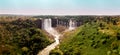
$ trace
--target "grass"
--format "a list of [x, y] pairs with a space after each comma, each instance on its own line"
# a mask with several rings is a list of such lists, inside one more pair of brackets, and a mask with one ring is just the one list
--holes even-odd
[[105, 25], [104, 27], [100, 27], [99, 24], [99, 22], [95, 22], [91, 24], [89, 23], [85, 24], [74, 31], [65, 33], [63, 40], [59, 46], [59, 48], [54, 50], [55, 51], [59, 49], [61, 51], [62, 51], [63, 54], [61, 55], [119, 55], [120, 53], [120, 40], [118, 40], [117, 36], [118, 36], [120, 35], [116, 34], [120, 32], [119, 28], [120, 29], [120, 27], [119, 27], [116, 25], [106, 24], [108, 23], [103, 22], [104, 26]]

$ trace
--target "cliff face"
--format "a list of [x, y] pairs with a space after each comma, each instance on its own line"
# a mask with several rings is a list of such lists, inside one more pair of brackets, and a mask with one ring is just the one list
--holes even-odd
[[51, 19], [52, 21], [52, 27], [57, 27], [57, 21], [59, 20], [55, 19]]
[[[78, 20], [72, 19], [63, 19], [57, 18], [59, 19], [53, 18], [51, 18], [52, 23], [51, 21], [51, 23], [52, 27], [57, 28], [55, 27], [62, 26], [66, 28], [69, 28], [72, 24], [73, 27], [77, 27], [83, 24], [82, 23], [82, 22]], [[38, 20], [34, 21], [37, 27], [43, 29], [45, 28], [43, 26], [45, 25], [43, 24], [44, 20], [43, 22], [44, 19], [36, 19]], [[70, 21], [71, 21], [71, 22], [70, 23]], [[70, 26], [70, 24], [71, 24], [71, 25]]]
[[42, 29], [42, 20], [40, 19], [38, 19], [34, 21], [37, 27], [41, 29]]

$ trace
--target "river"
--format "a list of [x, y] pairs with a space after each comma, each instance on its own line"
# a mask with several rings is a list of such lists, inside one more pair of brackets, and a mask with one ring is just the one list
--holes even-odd
[[51, 27], [51, 19], [45, 19], [44, 22], [44, 28], [47, 32], [53, 36], [54, 36], [54, 38], [55, 42], [48, 46], [38, 53], [38, 55], [49, 55], [49, 52], [55, 48], [59, 43], [59, 36], [60, 38], [61, 34], [59, 34], [56, 30]]
[[[53, 36], [54, 36], [54, 38], [55, 42], [45, 48], [36, 55], [49, 55], [50, 51], [54, 49], [60, 42], [59, 43], [59, 38], [61, 35], [61, 34], [57, 32], [53, 27], [52, 29], [51, 21], [52, 23], [51, 19], [44, 19], [43, 23], [44, 27], [43, 25], [44, 30], [45, 30], [50, 34]], [[75, 25], [73, 21], [71, 19], [69, 22], [69, 29], [65, 30], [68, 31], [75, 29]]]

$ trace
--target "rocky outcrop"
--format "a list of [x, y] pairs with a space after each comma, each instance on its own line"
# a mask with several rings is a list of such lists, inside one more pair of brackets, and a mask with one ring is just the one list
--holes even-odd
[[[71, 26], [71, 27], [78, 27], [79, 26], [82, 25], [82, 21], [81, 20], [77, 20], [73, 18], [70, 18], [70, 19], [61, 19], [61, 18], [48, 18], [51, 19], [51, 21], [52, 22], [51, 25], [52, 25], [52, 27], [53, 27], [55, 28], [59, 26], [62, 26], [66, 28], [69, 28]], [[35, 21], [35, 23], [38, 28], [44, 29], [43, 25], [44, 26], [44, 24], [43, 24], [44, 21], [43, 21], [45, 18], [38, 19]], [[72, 21], [70, 22], [70, 21]], [[71, 23], [72, 22], [72, 23]], [[71, 24], [71, 25], [70, 25]]]

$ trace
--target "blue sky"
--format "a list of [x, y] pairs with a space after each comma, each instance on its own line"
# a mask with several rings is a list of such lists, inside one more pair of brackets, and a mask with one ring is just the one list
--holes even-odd
[[120, 15], [120, 0], [0, 0], [0, 13], [3, 14], [33, 14], [33, 15], [37, 14], [40, 15], [38, 14], [43, 15]]

